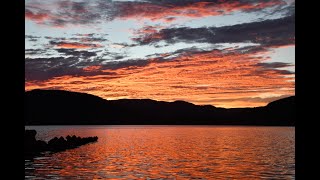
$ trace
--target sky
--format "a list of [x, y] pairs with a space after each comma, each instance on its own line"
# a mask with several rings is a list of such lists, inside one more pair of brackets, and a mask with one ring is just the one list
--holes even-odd
[[122, 99], [150, 99], [169, 102], [181, 100], [200, 105], [206, 104], [228, 108], [263, 106], [275, 100], [294, 95], [295, 91], [295, 0], [89, 0], [25, 0], [25, 90], [40, 89], [48, 89], [65, 90], [92, 94], [109, 100]]

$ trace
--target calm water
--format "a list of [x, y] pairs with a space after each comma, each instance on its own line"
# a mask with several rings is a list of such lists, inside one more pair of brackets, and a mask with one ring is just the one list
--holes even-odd
[[55, 136], [75, 135], [80, 136], [99, 136], [98, 142], [82, 146], [78, 148], [54, 154], [47, 154], [32, 161], [25, 161], [25, 171], [26, 179], [294, 179], [295, 169], [295, 127], [280, 127], [202, 126], [49, 126], [27, 126], [26, 129], [35, 129], [38, 133], [36, 138], [47, 141]]

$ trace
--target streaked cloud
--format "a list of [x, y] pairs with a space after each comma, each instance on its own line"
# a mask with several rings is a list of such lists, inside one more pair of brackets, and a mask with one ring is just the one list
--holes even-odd
[[[264, 59], [256, 55], [263, 52], [256, 52], [255, 55], [251, 54], [244, 54], [236, 52], [230, 53], [215, 50], [206, 52], [190, 53], [187, 52], [179, 57], [164, 61], [160, 58], [146, 61], [135, 61], [135, 64], [118, 64], [118, 68], [111, 68], [107, 66], [92, 66], [84, 69], [86, 71], [95, 72], [95, 76], [88, 76], [84, 74], [80, 76], [63, 76], [51, 78], [45, 81], [29, 81], [26, 89], [41, 88], [46, 88], [55, 89], [55, 87], [63, 85], [69, 90], [91, 93], [109, 99], [121, 97], [110, 96], [111, 93], [121, 93], [123, 98], [148, 98], [167, 101], [178, 100], [184, 100], [192, 102], [196, 104], [211, 104], [219, 106], [224, 102], [224, 106], [232, 106], [232, 101], [218, 100], [227, 97], [236, 101], [250, 97], [259, 97], [260, 94], [273, 93], [275, 97], [280, 96], [289, 95], [294, 93], [294, 82], [288, 81], [295, 77], [285, 77], [285, 75], [294, 73], [289, 71], [278, 70], [279, 65], [271, 66], [259, 63]], [[245, 106], [265, 105], [268, 101], [262, 101], [256, 102], [250, 105], [249, 100]], [[93, 90], [88, 90], [88, 87], [100, 87]], [[290, 64], [281, 64], [281, 67], [290, 66]], [[73, 80], [82, 83], [72, 84]], [[110, 89], [110, 87], [116, 88], [116, 91]], [[104, 75], [101, 73], [110, 73]]]
[[[234, 0], [222, 1], [218, 0], [194, 1], [195, 0], [161, 1], [148, 0], [144, 1], [109, 1], [97, 0], [89, 2], [87, 1], [50, 1], [47, 3], [40, 3], [39, 1], [31, 0], [27, 0], [25, 15], [27, 19], [35, 21], [40, 24], [58, 27], [64, 26], [69, 24], [80, 25], [101, 23], [103, 21], [110, 21], [117, 18], [124, 19], [140, 19], [138, 18], [148, 19], [154, 21], [160, 21], [169, 22], [177, 20], [177, 17], [198, 18], [210, 16], [226, 15], [235, 12], [243, 11], [244, 12], [256, 12], [268, 8], [275, 8], [274, 11], [278, 11], [284, 7], [288, 6], [287, 2], [280, 0], [265, 0], [257, 2], [258, 1], [244, 0], [240, 1]], [[55, 11], [51, 11], [54, 7]]]
[[55, 41], [50, 41], [51, 46], [52, 44], [55, 48], [59, 48], [76, 49], [80, 49], [97, 48], [102, 47], [102, 45], [98, 44], [81, 43], [70, 42], [62, 41], [59, 42]]
[[217, 28], [213, 27], [193, 28], [187, 27], [175, 28], [163, 29], [158, 32], [150, 33], [134, 39], [141, 44], [145, 44], [154, 43], [160, 41], [166, 41], [167, 43], [188, 42], [206, 42], [214, 44], [217, 43], [228, 43], [247, 42], [258, 43], [263, 45], [274, 46], [284, 45], [289, 44], [293, 44], [295, 40], [295, 16], [289, 16], [284, 18], [273, 20], [269, 20], [258, 22], [247, 23], [231, 26], [226, 26]]
[[25, 10], [26, 28], [25, 41], [26, 45], [25, 54], [25, 89], [29, 90], [37, 88], [50, 89], [60, 89], [91, 93], [107, 99], [132, 98], [147, 98], [166, 101], [183, 100], [197, 104], [210, 104], [221, 107], [251, 107], [260, 106], [278, 98], [294, 95], [295, 77], [295, 59], [294, 55], [295, 47], [295, 1], [289, 0], [179, 0], [96, 0], [89, 1], [79, 0], [52, 0], [48, 1], [26, 0]]

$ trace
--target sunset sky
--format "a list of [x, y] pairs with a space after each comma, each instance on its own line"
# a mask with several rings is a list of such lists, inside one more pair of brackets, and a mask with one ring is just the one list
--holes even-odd
[[151, 99], [165, 101], [183, 100], [196, 104], [209, 104], [219, 107], [227, 108], [264, 106], [269, 102], [295, 94], [295, 1], [289, 0], [157, 0], [81, 0], [74, 1], [51, 0], [25, 0], [25, 89], [58, 89], [93, 94], [109, 100], [118, 99]]

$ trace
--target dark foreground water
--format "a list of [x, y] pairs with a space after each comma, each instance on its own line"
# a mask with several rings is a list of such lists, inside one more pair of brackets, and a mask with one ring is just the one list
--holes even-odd
[[25, 159], [25, 179], [295, 179], [295, 127], [256, 127], [234, 126], [27, 126], [24, 128], [38, 130], [37, 138], [47, 141], [55, 136], [75, 135], [80, 136], [99, 136], [98, 142], [82, 146], [78, 148], [54, 154], [46, 154], [31, 161]]

